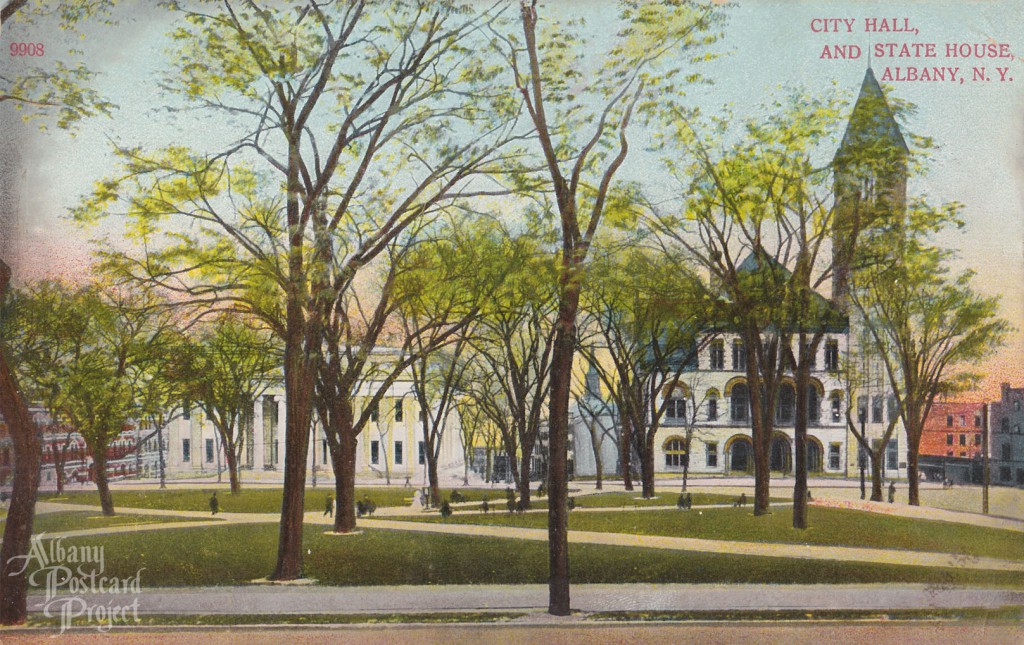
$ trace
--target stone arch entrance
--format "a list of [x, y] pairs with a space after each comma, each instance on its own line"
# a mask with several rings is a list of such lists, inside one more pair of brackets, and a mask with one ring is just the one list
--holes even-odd
[[727, 444], [726, 453], [728, 461], [727, 468], [729, 472], [736, 472], [749, 474], [753, 472], [754, 464], [752, 442], [748, 437], [742, 436], [738, 436], [731, 439]]
[[791, 443], [788, 437], [780, 433], [773, 435], [770, 445], [769, 458], [769, 470], [787, 473], [792, 472], [791, 451]]

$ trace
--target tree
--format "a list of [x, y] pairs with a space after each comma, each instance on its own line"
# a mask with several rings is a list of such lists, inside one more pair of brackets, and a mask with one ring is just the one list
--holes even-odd
[[979, 377], [969, 371], [969, 366], [977, 364], [1000, 346], [1012, 327], [998, 316], [999, 298], [982, 296], [971, 287], [972, 271], [953, 273], [948, 264], [951, 253], [928, 243], [928, 235], [951, 223], [958, 223], [959, 207], [955, 204], [936, 209], [919, 200], [909, 208], [905, 225], [873, 242], [887, 248], [899, 261], [864, 269], [854, 274], [851, 298], [863, 316], [873, 351], [881, 358], [907, 437], [909, 504], [919, 506], [918, 454], [925, 421], [936, 398], [968, 391]]
[[[744, 125], [744, 138], [727, 145], [722, 139], [730, 126], [728, 117], [717, 120], [713, 144], [681, 113], [673, 135], [689, 149], [693, 163], [682, 170], [671, 157], [666, 159], [669, 167], [687, 179], [689, 199], [683, 217], [656, 216], [653, 224], [662, 239], [670, 239], [675, 246], [667, 249], [705, 269], [709, 276], [708, 295], [720, 325], [739, 334], [747, 354], [746, 369], [750, 400], [755, 470], [754, 515], [767, 514], [770, 495], [770, 448], [780, 396], [793, 387], [795, 462], [793, 522], [795, 528], [806, 528], [807, 488], [806, 440], [809, 415], [811, 367], [824, 334], [848, 328], [840, 306], [829, 302], [818, 293], [833, 277], [844, 256], [837, 252], [827, 256], [837, 235], [831, 169], [815, 161], [838, 127], [842, 103], [795, 94], [778, 103], [768, 118], [749, 119]], [[859, 229], [851, 224], [844, 234], [855, 238]]]
[[[628, 432], [621, 432], [620, 454], [627, 469], [629, 452], [634, 449], [640, 458], [642, 493], [645, 498], [654, 497], [655, 441], [665, 415], [683, 420], [686, 401], [691, 395], [681, 380], [684, 370], [692, 366], [699, 352], [713, 337], [702, 288], [696, 276], [659, 260], [651, 251], [634, 247], [594, 258], [588, 274], [580, 328], [580, 350], [606, 386]], [[606, 368], [600, 359], [599, 353], [608, 357]]]
[[504, 265], [496, 265], [497, 253], [488, 234], [454, 226], [441, 228], [436, 237], [419, 246], [407, 260], [415, 269], [407, 272], [399, 282], [399, 290], [403, 295], [399, 309], [404, 335], [413, 340], [414, 358], [410, 366], [414, 394], [420, 411], [419, 420], [422, 432], [423, 455], [431, 491], [431, 504], [437, 506], [441, 501], [438, 476], [438, 460], [449, 417], [456, 405], [468, 364], [464, 359], [481, 308], [492, 299], [496, 288], [506, 279], [503, 273]]
[[555, 295], [552, 289], [555, 275], [542, 247], [528, 232], [508, 239], [494, 266], [507, 266], [504, 283], [482, 310], [471, 341], [472, 351], [467, 354], [463, 377], [463, 390], [498, 432], [512, 478], [518, 490], [520, 503], [525, 507], [530, 505], [532, 472], [535, 452], [544, 425], [546, 396], [549, 386], [554, 333]]
[[[22, 624], [26, 621], [28, 573], [26, 566], [18, 567], [19, 560], [24, 559], [29, 550], [33, 527], [35, 504], [39, 482], [40, 448], [38, 429], [30, 414], [15, 370], [17, 365], [11, 353], [11, 337], [9, 320], [5, 315], [0, 336], [0, 410], [13, 444], [15, 469], [11, 501], [4, 526], [3, 541], [0, 547], [0, 623], [7, 625]], [[0, 258], [0, 298], [6, 299], [11, 277], [10, 269]]]
[[279, 345], [270, 333], [255, 326], [253, 321], [248, 321], [237, 316], [223, 315], [216, 319], [200, 326], [198, 337], [191, 341], [186, 350], [180, 376], [187, 400], [199, 407], [214, 426], [223, 445], [232, 495], [241, 492], [239, 466], [245, 444], [246, 425], [251, 424], [253, 407], [261, 395], [269, 388], [279, 383], [281, 359]]
[[[135, 241], [150, 243], [126, 261], [140, 279], [154, 281], [199, 300], [230, 306], [260, 317], [283, 340], [286, 410], [284, 494], [274, 581], [302, 577], [303, 489], [316, 378], [342, 371], [324, 372], [319, 365], [329, 340], [324, 331], [340, 322], [329, 317], [352, 302], [348, 296], [359, 274], [392, 246], [410, 225], [457, 200], [495, 192], [491, 186], [471, 181], [488, 170], [514, 129], [514, 106], [489, 75], [478, 73], [473, 52], [481, 48], [477, 36], [493, 16], [447, 1], [314, 3], [294, 1], [287, 7], [229, 0], [214, 7], [174, 4], [185, 25], [175, 31], [174, 65], [163, 83], [170, 93], [237, 130], [235, 141], [222, 149], [193, 154], [177, 148], [153, 155], [140, 150], [123, 150], [128, 173], [102, 183], [78, 214], [87, 220], [105, 212], [119, 196], [127, 196]], [[341, 465], [354, 467], [355, 431], [345, 429]], [[167, 218], [178, 233], [197, 223], [193, 236], [160, 233]], [[350, 383], [330, 382], [320, 395], [349, 391]], [[349, 498], [353, 480], [345, 469], [338, 475]], [[246, 164], [273, 175], [276, 182], [256, 173], [245, 179]], [[350, 428], [351, 411], [337, 418]]]
[[168, 316], [148, 294], [112, 286], [91, 285], [76, 287], [54, 282], [43, 282], [26, 291], [14, 305], [12, 326], [19, 367], [31, 390], [50, 393], [46, 398], [54, 418], [65, 421], [81, 435], [92, 455], [94, 475], [104, 515], [114, 515], [114, 508], [108, 482], [107, 460], [110, 446], [138, 414], [138, 402], [148, 383], [143, 366], [147, 352], [157, 346], [170, 325]]
[[583, 59], [585, 40], [577, 37], [572, 25], [555, 25], [538, 40], [539, 15], [536, 0], [521, 0], [522, 43], [510, 36], [505, 39], [510, 68], [535, 132], [534, 138], [543, 158], [544, 187], [552, 193], [561, 245], [558, 278], [559, 300], [552, 354], [549, 425], [549, 613], [566, 616], [570, 610], [567, 529], [568, 488], [567, 477], [568, 417], [577, 312], [587, 255], [608, 205], [613, 211], [625, 197], [613, 182], [629, 151], [629, 126], [636, 112], [641, 117], [654, 114], [683, 94], [679, 67], [673, 63], [687, 57], [702, 58], [692, 51], [713, 42], [720, 15], [713, 6], [679, 1], [658, 3], [622, 2], [621, 27], [607, 49], [599, 53], [597, 66]]

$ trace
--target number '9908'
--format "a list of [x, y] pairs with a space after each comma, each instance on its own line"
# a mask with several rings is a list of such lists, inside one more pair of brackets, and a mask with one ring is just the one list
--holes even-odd
[[10, 45], [10, 56], [44, 56], [44, 43], [11, 42]]

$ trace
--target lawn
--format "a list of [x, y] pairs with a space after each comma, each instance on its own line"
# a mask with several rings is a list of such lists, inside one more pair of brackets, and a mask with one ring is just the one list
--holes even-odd
[[[676, 506], [680, 493], [676, 491], [662, 492], [656, 493], [654, 497], [647, 499], [641, 498], [641, 492], [637, 490], [628, 492], [608, 492], [583, 495], [576, 497], [576, 506], [582, 508], [605, 507], [619, 507], [623, 508], [653, 506]], [[732, 504], [737, 500], [737, 495], [714, 493], [699, 493], [692, 493], [692, 504], [697, 505]], [[773, 502], [785, 502], [785, 498], [771, 498]], [[752, 503], [752, 499], [748, 499], [748, 503]]]
[[[232, 495], [226, 490], [212, 487], [208, 489], [124, 490], [113, 490], [114, 507], [174, 510], [209, 511], [209, 498], [216, 489], [221, 512], [262, 513], [280, 513], [282, 493], [280, 488], [245, 488], [237, 495]], [[410, 506], [415, 489], [398, 487], [356, 487], [357, 500], [367, 496], [380, 507]], [[99, 497], [97, 491], [73, 491], [62, 495], [46, 494], [40, 495], [40, 501], [86, 504], [99, 506]], [[333, 487], [322, 487], [314, 489], [307, 487], [305, 493], [306, 511], [323, 511], [327, 496], [334, 496]], [[489, 489], [457, 489], [470, 499], [482, 499], [484, 494], [496, 499], [503, 492]], [[445, 498], [450, 494], [450, 490], [441, 490]]]
[[[511, 584], [544, 583], [547, 579], [548, 553], [546, 543], [507, 539], [370, 530], [351, 536], [325, 536], [321, 527], [307, 527], [305, 535], [305, 574], [327, 585], [474, 584]], [[574, 583], [694, 582], [717, 583], [872, 583], [892, 582], [1024, 587], [1024, 574], [1015, 572], [969, 571], [856, 563], [726, 555], [591, 545], [570, 545], [570, 559]], [[184, 529], [74, 539], [74, 545], [104, 545], [106, 576], [133, 577], [142, 567], [142, 587], [167, 586], [236, 585], [266, 576], [272, 569], [277, 548], [278, 527], [270, 525], [233, 525]]]
[[[754, 518], [749, 508], [720, 508], [684, 511], [676, 510], [631, 510], [608, 512], [570, 512], [569, 526], [571, 530], [756, 542], [797, 543], [903, 549], [982, 556], [1018, 560], [1024, 559], [1024, 533], [1014, 531], [935, 521], [913, 519], [845, 509], [820, 508], [811, 506], [809, 510], [809, 528], [803, 531], [792, 528], [789, 509]], [[545, 514], [512, 515], [506, 512], [485, 514], [461, 512], [446, 521], [452, 523], [544, 528], [548, 525]], [[419, 516], [413, 519], [432, 522], [444, 521], [438, 516]]]

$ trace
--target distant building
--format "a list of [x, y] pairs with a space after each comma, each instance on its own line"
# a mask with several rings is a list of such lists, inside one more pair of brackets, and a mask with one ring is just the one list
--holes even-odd
[[928, 479], [934, 481], [949, 481], [957, 483], [981, 482], [981, 468], [983, 420], [983, 403], [949, 403], [937, 402], [932, 406], [923, 428], [919, 454], [920, 471]]
[[[369, 421], [358, 437], [356, 468], [356, 477], [401, 484], [408, 478], [413, 486], [426, 484], [426, 458], [420, 410], [410, 377], [404, 373], [389, 388], [386, 394], [369, 414]], [[223, 442], [214, 425], [198, 407], [192, 406], [187, 413], [171, 422], [167, 427], [168, 449], [166, 459], [168, 473], [175, 477], [227, 472]], [[239, 466], [243, 474], [247, 471], [283, 472], [285, 455], [286, 408], [284, 391], [279, 388], [270, 390], [253, 403], [253, 413], [242, 421]], [[439, 474], [463, 473], [463, 454], [456, 413], [452, 413], [442, 439], [438, 465]], [[333, 479], [328, 440], [314, 415], [307, 465], [310, 474], [316, 469], [318, 475]], [[364, 385], [361, 395], [354, 398], [354, 414], [361, 415], [370, 403], [377, 383]]]
[[990, 442], [991, 470], [990, 481], [995, 484], [1024, 486], [1024, 409], [1024, 388], [1011, 388], [1009, 383], [1003, 383], [1001, 387], [1001, 400], [990, 404]]

